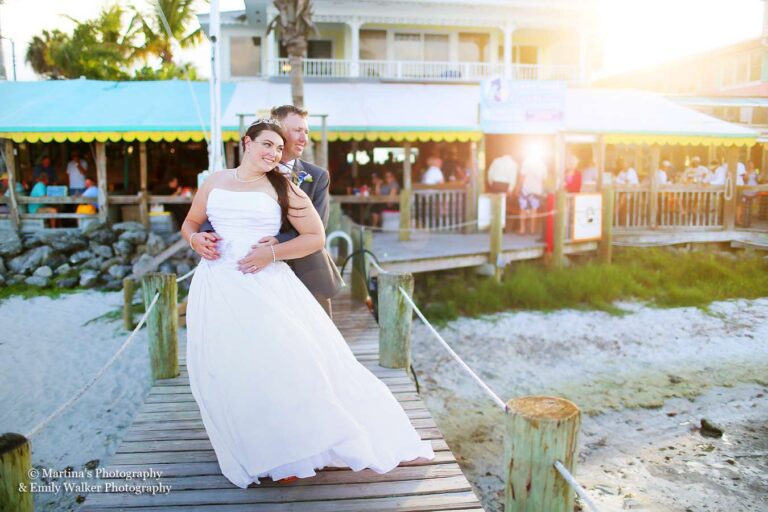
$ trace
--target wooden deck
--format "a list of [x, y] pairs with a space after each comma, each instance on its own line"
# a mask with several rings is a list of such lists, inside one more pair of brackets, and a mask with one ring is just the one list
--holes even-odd
[[[105, 510], [178, 511], [321, 512], [392, 511], [482, 511], [480, 504], [405, 370], [384, 369], [378, 366], [378, 327], [365, 307], [352, 302], [346, 292], [333, 303], [335, 321], [358, 359], [387, 385], [400, 402], [423, 439], [430, 440], [436, 453], [432, 462], [421, 459], [403, 464], [386, 474], [380, 475], [368, 470], [356, 472], [346, 469], [327, 469], [318, 472], [317, 476], [287, 484], [277, 484], [265, 478], [260, 485], [241, 489], [230, 483], [221, 473], [189, 386], [184, 357], [185, 341], [180, 339], [181, 376], [156, 382], [106, 470], [138, 471], [150, 469], [163, 472], [161, 478], [138, 483], [142, 485], [161, 483], [172, 489], [166, 494], [90, 493], [80, 510], [91, 512]], [[100, 480], [99, 485], [109, 482], [130, 483], [124, 480]]]

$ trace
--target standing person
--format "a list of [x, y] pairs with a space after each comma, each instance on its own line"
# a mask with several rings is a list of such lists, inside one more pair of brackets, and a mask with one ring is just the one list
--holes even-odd
[[577, 157], [573, 155], [568, 156], [565, 180], [565, 188], [567, 193], [577, 193], [581, 192], [582, 182], [582, 175], [579, 169], [578, 170], [579, 161]]
[[544, 193], [544, 181], [547, 175], [547, 168], [545, 162], [537, 155], [526, 158], [523, 163], [521, 171], [522, 177], [522, 182], [518, 199], [521, 214], [519, 234], [526, 234], [525, 224], [527, 218], [529, 227], [527, 233], [532, 234], [537, 232], [537, 225], [536, 214], [541, 205], [541, 201]]
[[39, 163], [35, 168], [33, 172], [33, 180], [36, 181], [42, 174], [46, 175], [47, 179], [47, 184], [53, 185], [57, 184], [57, 176], [56, 171], [52, 164], [50, 156], [46, 155], [43, 155]]
[[[429, 441], [422, 441], [400, 405], [385, 385], [356, 360], [344, 338], [310, 292], [286, 263], [318, 252], [325, 241], [323, 222], [307, 193], [280, 174], [278, 167], [287, 138], [278, 122], [268, 119], [252, 123], [242, 140], [244, 153], [240, 167], [211, 174], [196, 193], [181, 234], [202, 258], [191, 283], [187, 311], [187, 361], [190, 386], [223, 475], [241, 489], [264, 478], [286, 481], [314, 476], [317, 469], [330, 466], [387, 473], [402, 462], [422, 457], [431, 459], [435, 456]], [[267, 245], [258, 241], [277, 236], [281, 226], [289, 223], [297, 235], [282, 243]], [[218, 235], [198, 230], [207, 218]], [[213, 239], [218, 245], [202, 243]]]
[[639, 185], [639, 179], [636, 170], [627, 164], [623, 157], [619, 157], [616, 161], [617, 172], [616, 183], [618, 185]]
[[85, 181], [88, 169], [88, 163], [80, 157], [79, 152], [77, 148], [72, 148], [70, 160], [67, 166], [67, 171], [69, 182], [69, 195], [76, 196], [81, 194], [86, 189]]
[[428, 158], [427, 163], [428, 167], [421, 179], [421, 184], [432, 185], [441, 184], [445, 182], [443, 173], [441, 169], [442, 165], [442, 159], [436, 156]]
[[[329, 217], [329, 184], [330, 180], [328, 171], [301, 159], [305, 146], [310, 143], [307, 119], [308, 111], [291, 105], [285, 105], [272, 108], [270, 115], [285, 127], [286, 143], [278, 166], [280, 171], [309, 196], [325, 227]], [[321, 304], [331, 318], [332, 316], [331, 298], [338, 293], [343, 283], [335, 264], [326, 251], [321, 248], [305, 257], [293, 260], [289, 263], [296, 274]], [[299, 235], [290, 222], [283, 225], [277, 236], [265, 236], [257, 243], [269, 245], [288, 242]], [[247, 266], [252, 255], [250, 254], [243, 258]]]
[[518, 164], [508, 153], [494, 159], [488, 170], [489, 191], [497, 193], [510, 193], [514, 190], [518, 176]]
[[670, 178], [670, 174], [672, 170], [672, 164], [667, 160], [663, 160], [661, 165], [657, 172], [656, 180], [659, 185], [665, 185], [671, 182]]
[[684, 172], [681, 178], [681, 182], [685, 184], [703, 184], [709, 182], [711, 175], [710, 170], [705, 166], [701, 164], [701, 159], [697, 156], [693, 156], [690, 162], [690, 166]]

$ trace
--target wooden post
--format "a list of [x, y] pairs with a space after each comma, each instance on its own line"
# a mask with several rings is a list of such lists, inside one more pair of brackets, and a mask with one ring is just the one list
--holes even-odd
[[225, 142], [225, 160], [226, 158], [225, 166], [228, 168], [235, 168], [235, 157], [234, 159], [235, 152], [235, 148], [234, 143], [230, 142]]
[[731, 230], [735, 228], [737, 197], [736, 189], [737, 173], [737, 169], [739, 150], [737, 146], [733, 145], [726, 148], [727, 173], [724, 197], [724, 208], [723, 213], [724, 229]]
[[147, 147], [145, 142], [140, 142], [139, 147], [139, 172], [140, 176], [139, 197], [139, 206], [138, 204], [140, 221], [147, 229], [149, 226], [149, 208], [148, 201], [149, 197], [148, 188]]
[[410, 240], [410, 235], [412, 212], [411, 213], [412, 185], [411, 146], [411, 142], [405, 141], [403, 146], [404, 150], [403, 175], [403, 186], [401, 189], [399, 198], [400, 202], [400, 222], [399, 241], [405, 241]]
[[657, 172], [660, 167], [660, 147], [654, 144], [651, 148], [651, 167], [649, 171], [650, 189], [650, 213], [649, 225], [654, 230], [658, 225], [658, 210], [659, 206], [658, 179], [658, 174]]
[[359, 147], [359, 142], [356, 140], [351, 140], [351, 151], [353, 155], [353, 158], [351, 172], [353, 179], [357, 179], [359, 174], [359, 170], [357, 160], [357, 154]]
[[559, 461], [573, 474], [575, 464], [577, 441], [580, 424], [580, 412], [576, 405], [562, 398], [543, 396], [529, 396], [510, 400], [507, 405], [504, 462], [507, 470], [505, 512], [572, 512], [574, 508], [574, 492], [554, 467], [554, 462]]
[[605, 156], [606, 148], [604, 136], [599, 136], [598, 142], [593, 145], [594, 158], [597, 169], [597, 190], [602, 191], [605, 185], [604, 180], [604, 175], [606, 168], [606, 161]]
[[331, 198], [329, 205], [329, 217], [327, 226], [326, 231], [328, 233], [339, 230], [341, 225], [341, 219], [342, 215], [341, 204]]
[[136, 281], [130, 277], [125, 277], [123, 280], [123, 297], [124, 301], [123, 312], [123, 321], [125, 330], [130, 330], [134, 329], [135, 325], [133, 321], [132, 306], [132, 302], [135, 290]]
[[558, 133], [555, 137], [555, 181], [555, 188], [554, 192], [555, 196], [555, 204], [553, 234], [553, 250], [549, 264], [556, 268], [562, 267], [564, 256], [564, 247], [566, 235], [567, 198], [565, 188], [566, 147], [565, 138], [562, 133]]
[[413, 275], [409, 273], [393, 273], [386, 272], [378, 274], [378, 307], [380, 328], [379, 333], [379, 365], [386, 368], [402, 368], [409, 369], [411, 361], [411, 343], [412, 307], [405, 299], [398, 287], [403, 287], [409, 296], [413, 297], [414, 281]]
[[29, 440], [21, 434], [13, 433], [5, 433], [0, 438], [0, 510], [18, 512], [34, 512], [33, 494], [30, 489], [31, 485], [30, 472], [32, 468], [31, 447]]
[[328, 169], [329, 158], [328, 141], [327, 124], [327, 120], [328, 114], [323, 114], [325, 115], [321, 115], [321, 133], [320, 150], [322, 157], [320, 166], [324, 169]]
[[503, 243], [503, 222], [505, 214], [504, 201], [504, 194], [498, 193], [494, 193], [489, 195], [491, 196], [491, 214], [490, 237], [490, 249], [489, 262], [493, 268], [493, 276], [496, 281], [501, 281], [504, 265], [502, 257]]
[[610, 264], [612, 261], [612, 233], [614, 209], [614, 195], [613, 186], [610, 184], [602, 188], [602, 220], [601, 239], [599, 243], [599, 258], [601, 262]]
[[472, 167], [469, 173], [470, 177], [467, 184], [466, 190], [465, 213], [464, 223], [475, 222], [475, 224], [468, 224], [461, 230], [465, 233], [472, 233], [477, 231], [477, 227], [476, 223], [477, 217], [477, 211], [478, 193], [476, 176], [479, 172], [478, 157], [478, 148], [477, 142], [473, 141], [470, 144], [470, 149], [471, 155], [470, 160]]
[[106, 156], [105, 142], [96, 142], [96, 165], [97, 175], [98, 197], [98, 217], [100, 222], [106, 223], [108, 218], [108, 196], [107, 179]]
[[18, 201], [16, 193], [16, 173], [15, 156], [13, 152], [13, 141], [10, 139], [5, 139], [4, 150], [7, 166], [9, 193], [10, 204], [9, 205], [9, 216], [12, 227], [14, 230], [18, 231], [20, 227], [20, 218]]
[[561, 268], [564, 263], [564, 248], [566, 236], [566, 214], [567, 200], [565, 188], [558, 188], [555, 192], [554, 230], [553, 237], [553, 249], [550, 261], [550, 265], [555, 268]]
[[147, 273], [142, 280], [145, 309], [148, 308], [157, 292], [161, 295], [147, 319], [147, 328], [149, 343], [149, 351], [153, 380], [171, 378], [179, 376], [178, 357], [178, 331], [177, 290], [176, 275], [172, 273]]
[[[368, 261], [369, 256], [362, 252], [358, 252], [353, 256], [351, 297], [355, 300], [364, 302], [368, 296], [367, 279], [369, 266]], [[352, 235], [354, 251], [358, 251], [362, 249], [372, 250], [372, 232], [361, 227], [354, 230]]]

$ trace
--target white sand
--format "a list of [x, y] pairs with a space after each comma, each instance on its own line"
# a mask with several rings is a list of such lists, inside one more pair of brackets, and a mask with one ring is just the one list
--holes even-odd
[[[121, 292], [105, 293], [90, 291], [62, 296], [57, 299], [39, 297], [30, 299], [12, 298], [0, 303], [0, 316], [3, 320], [3, 328], [0, 334], [0, 364], [3, 369], [0, 380], [0, 432], [14, 432], [25, 434], [72, 396], [97, 373], [128, 336], [128, 332], [122, 329], [122, 320], [98, 320], [85, 325], [89, 320], [122, 308]], [[71, 466], [75, 470], [81, 470], [86, 462], [99, 458], [101, 467], [116, 450], [120, 438], [130, 424], [150, 385], [149, 362], [145, 330], [142, 330], [101, 379], [73, 405], [32, 438], [33, 465], [58, 470]], [[36, 510], [74, 510], [76, 495], [35, 494]]]
[[[638, 508], [645, 510], [768, 510], [768, 457], [741, 457], [736, 455], [768, 453], [768, 299], [727, 301], [712, 305], [709, 314], [694, 308], [658, 309], [623, 303], [632, 312], [620, 318], [599, 312], [562, 311], [553, 313], [504, 313], [477, 319], [460, 319], [439, 330], [445, 339], [502, 399], [531, 394], [550, 394], [569, 398], [583, 409], [581, 455], [576, 475], [603, 510]], [[481, 496], [487, 511], [501, 510], [503, 498], [503, 414], [448, 356], [421, 324], [414, 326], [414, 362], [428, 406]], [[727, 428], [724, 439], [703, 438], [695, 429], [703, 416], [722, 423]]]

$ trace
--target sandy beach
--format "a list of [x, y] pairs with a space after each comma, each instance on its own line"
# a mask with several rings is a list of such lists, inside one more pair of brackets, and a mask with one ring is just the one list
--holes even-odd
[[[768, 511], [768, 299], [717, 302], [706, 311], [694, 308], [657, 309], [634, 304], [619, 304], [628, 313], [619, 317], [600, 312], [575, 311], [502, 313], [475, 319], [460, 318], [439, 330], [446, 340], [502, 399], [531, 394], [546, 394], [570, 398], [583, 410], [577, 477], [602, 510], [635, 509], [653, 511]], [[425, 401], [480, 496], [487, 511], [503, 510], [503, 414], [434, 340], [424, 325], [414, 324], [414, 363]], [[704, 437], [699, 431], [701, 418], [707, 418], [725, 428], [723, 438]]]
[[[98, 317], [122, 309], [122, 293], [87, 291], [57, 298], [39, 297], [25, 299], [14, 297], [0, 303], [0, 316], [14, 321], [6, 321], [0, 339], [0, 359], [4, 370], [0, 376], [0, 431], [26, 434], [71, 397], [100, 370], [130, 334], [123, 329], [120, 316], [112, 320]], [[42, 472], [44, 468], [62, 472], [69, 467], [76, 471], [83, 470], [86, 464], [93, 468], [102, 466], [116, 450], [122, 435], [130, 424], [150, 385], [150, 377], [146, 335], [143, 329], [101, 379], [74, 404], [31, 438], [33, 465]], [[75, 494], [35, 493], [35, 506], [38, 511], [69, 511], [78, 508]]]

